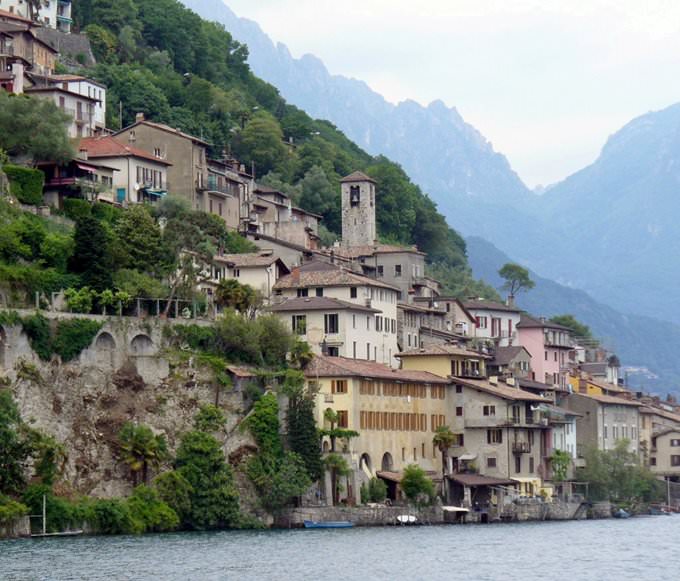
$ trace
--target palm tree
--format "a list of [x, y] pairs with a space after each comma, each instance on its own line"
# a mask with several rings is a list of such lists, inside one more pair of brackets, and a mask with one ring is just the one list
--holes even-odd
[[336, 453], [329, 453], [324, 459], [324, 467], [331, 472], [332, 502], [334, 506], [338, 504], [339, 498], [339, 492], [340, 486], [338, 480], [338, 476], [349, 476], [351, 472], [350, 468], [344, 457]]
[[449, 426], [443, 425], [436, 428], [434, 437], [433, 438], [433, 444], [437, 446], [442, 455], [442, 496], [445, 501], [446, 499], [446, 474], [448, 465], [447, 458], [447, 452], [456, 439], [456, 435], [450, 430]]
[[148, 472], [149, 466], [157, 470], [167, 457], [167, 445], [163, 435], [154, 435], [152, 431], [148, 426], [135, 424], [131, 422], [126, 422], [120, 431], [118, 437], [122, 459], [130, 469], [134, 486], [138, 485], [140, 472], [142, 483], [148, 483]]

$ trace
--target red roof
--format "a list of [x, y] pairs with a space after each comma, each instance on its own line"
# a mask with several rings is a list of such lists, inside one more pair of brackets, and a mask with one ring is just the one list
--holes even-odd
[[172, 164], [149, 153], [141, 149], [132, 146], [126, 145], [109, 136], [95, 137], [82, 138], [78, 149], [87, 151], [88, 158], [116, 157], [123, 156], [132, 156], [145, 159], [168, 166]]
[[40, 24], [35, 22], [28, 18], [26, 18], [18, 14], [9, 12], [4, 10], [0, 10], [0, 20], [7, 19], [16, 21], [30, 24], [35, 26], [39, 26]]

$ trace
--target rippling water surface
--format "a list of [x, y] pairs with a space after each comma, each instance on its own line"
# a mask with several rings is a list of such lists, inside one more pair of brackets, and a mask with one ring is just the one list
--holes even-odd
[[380, 580], [461, 579], [510, 581], [536, 579], [543, 581], [560, 580], [680, 580], [680, 516], [620, 520], [422, 527], [361, 528], [338, 530], [310, 530], [165, 534], [141, 536], [62, 538], [0, 541], [0, 579], [5, 580], [199, 580], [284, 580], [293, 579]]

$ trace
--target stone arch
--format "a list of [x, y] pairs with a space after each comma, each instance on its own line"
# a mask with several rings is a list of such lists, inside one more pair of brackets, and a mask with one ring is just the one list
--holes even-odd
[[111, 334], [107, 332], [101, 332], [97, 337], [94, 343], [94, 347], [96, 355], [97, 363], [102, 364], [113, 364], [113, 359], [116, 348], [116, 344], [115, 340]]
[[328, 441], [326, 440], [323, 441], [322, 447], [323, 453], [328, 453], [330, 450], [330, 445]]
[[138, 334], [131, 340], [130, 347], [131, 351], [134, 356], [148, 356], [154, 354], [154, 344], [152, 340], [148, 335], [144, 334]]
[[360, 470], [365, 472], [372, 473], [372, 464], [370, 456], [368, 453], [364, 453], [360, 456], [359, 465]]
[[392, 456], [389, 452], [385, 452], [382, 458], [381, 467], [382, 471], [393, 471], [393, 460]]

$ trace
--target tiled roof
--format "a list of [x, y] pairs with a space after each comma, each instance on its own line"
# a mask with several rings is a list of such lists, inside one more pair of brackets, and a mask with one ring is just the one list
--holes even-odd
[[395, 381], [428, 383], [449, 384], [451, 380], [423, 371], [415, 371], [395, 369], [376, 362], [342, 357], [317, 356], [305, 367], [305, 374], [308, 378], [323, 377], [363, 377]]
[[670, 420], [678, 422], [680, 425], [680, 415], [675, 414], [662, 409], [657, 408], [649, 406], [645, 406], [640, 408], [640, 413], [645, 414], [650, 414], [657, 415]]
[[372, 256], [376, 254], [405, 253], [416, 253], [425, 255], [425, 253], [418, 251], [415, 246], [400, 246], [385, 244], [376, 244], [374, 245], [340, 246], [329, 249], [336, 255], [345, 258], [358, 258], [364, 256]]
[[380, 310], [352, 303], [329, 297], [295, 297], [290, 298], [279, 304], [276, 304], [270, 307], [271, 311], [277, 312], [294, 311], [299, 312], [317, 310], [351, 310], [374, 313], [380, 313]]
[[450, 344], [430, 344], [425, 346], [396, 354], [396, 357], [427, 356], [452, 355], [468, 357], [478, 359], [490, 359], [490, 356], [466, 349], [465, 348]]
[[4, 10], [0, 10], [0, 20], [6, 18], [10, 20], [14, 20], [28, 24], [36, 26], [40, 26], [40, 24], [32, 21], [31, 19], [18, 15], [19, 14], [9, 12]]
[[214, 257], [214, 261], [219, 262], [223, 262], [238, 268], [259, 267], [268, 266], [280, 259], [272, 254], [250, 253], [243, 253], [241, 254], [231, 254], [217, 255]]
[[256, 369], [252, 367], [244, 366], [229, 365], [226, 369], [239, 378], [249, 378], [257, 376]]
[[377, 280], [356, 274], [346, 269], [333, 265], [318, 262], [316, 263], [309, 263], [301, 267], [294, 268], [290, 274], [280, 278], [274, 286], [274, 289], [282, 289], [312, 287], [329, 286], [364, 286], [368, 285], [393, 290], [398, 290], [397, 288]]
[[522, 311], [518, 308], [509, 306], [505, 304], [494, 301], [483, 299], [469, 299], [462, 302], [464, 307], [469, 310], [486, 310], [503, 311], [517, 313]]
[[506, 347], [500, 347], [496, 348], [493, 359], [493, 363], [500, 365], [507, 365], [524, 351], [530, 357], [529, 353], [524, 346], [508, 346]]
[[364, 173], [360, 171], [355, 171], [341, 179], [340, 182], [360, 182], [367, 181], [371, 182], [376, 183], [374, 179]]
[[122, 132], [126, 131], [139, 125], [145, 125], [170, 133], [192, 140], [192, 141], [206, 146], [210, 145], [209, 143], [195, 136], [186, 133], [180, 130], [167, 125], [143, 119], [134, 123], [115, 133], [114, 135], [117, 135]]
[[672, 433], [680, 433], [680, 428], [670, 427], [664, 427], [664, 428], [652, 434], [654, 438], [658, 437]]
[[578, 393], [572, 393], [569, 397], [575, 396], [579, 397], [583, 397], [591, 399], [600, 403], [612, 405], [625, 405], [630, 406], [641, 407], [643, 404], [637, 401], [627, 399], [620, 397], [611, 396], [605, 395], [601, 395]]
[[526, 314], [521, 314], [520, 321], [517, 325], [518, 328], [546, 328], [560, 330], [568, 332], [571, 332], [571, 329], [561, 325], [551, 322], [547, 319], [541, 320], [542, 319], [537, 319]]
[[550, 402], [550, 400], [517, 388], [510, 387], [505, 385], [496, 385], [492, 384], [487, 380], [453, 378], [453, 382], [467, 387], [471, 387], [504, 399], [519, 401]]
[[132, 156], [142, 158], [163, 165], [169, 166], [173, 164], [156, 157], [150, 153], [138, 148], [124, 144], [110, 136], [102, 137], [90, 137], [81, 139], [79, 149], [87, 151], [88, 157], [96, 158], [109, 157]]
[[606, 382], [595, 380], [591, 378], [587, 378], [586, 381], [608, 392], [625, 394], [626, 393], [632, 393], [628, 389]]

